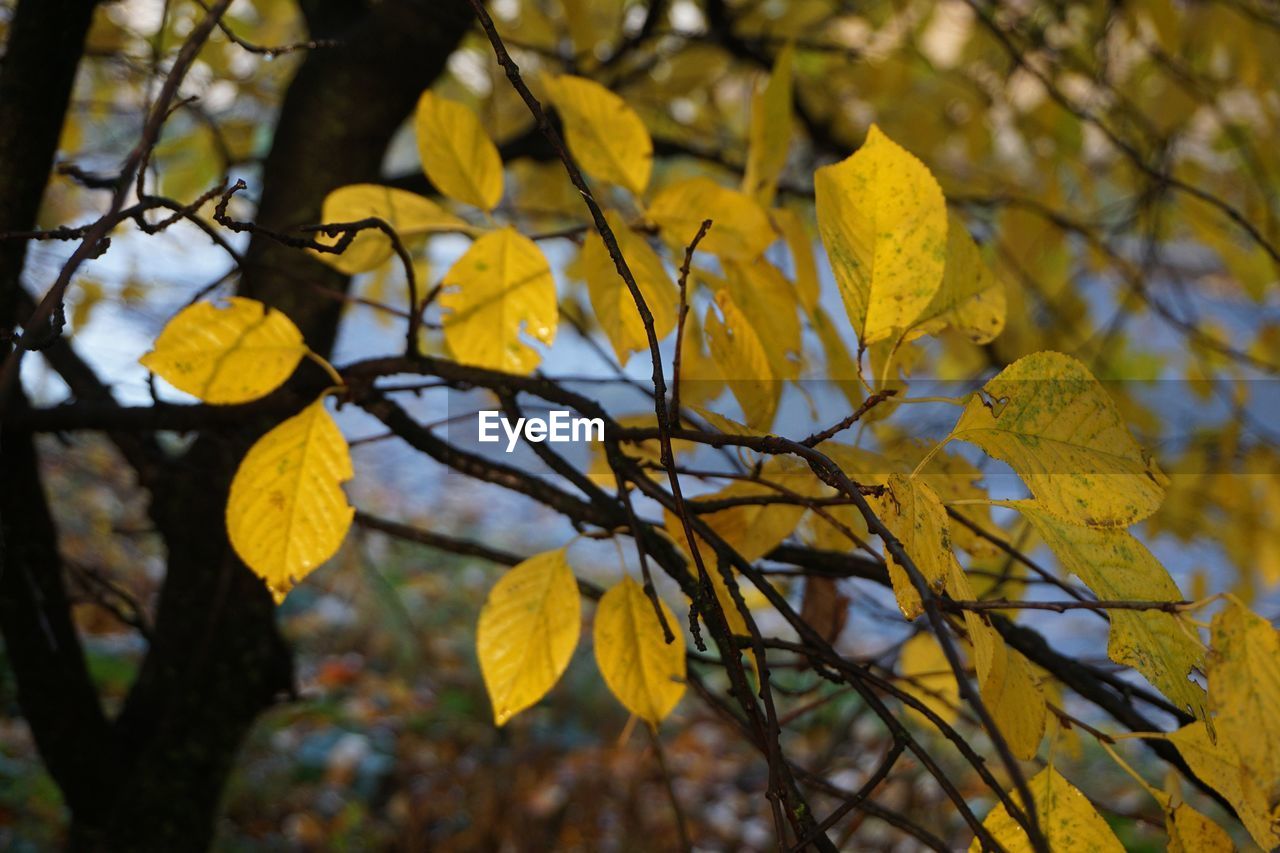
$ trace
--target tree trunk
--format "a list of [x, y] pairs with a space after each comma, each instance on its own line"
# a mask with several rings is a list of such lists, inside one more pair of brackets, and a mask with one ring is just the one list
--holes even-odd
[[[71, 847], [96, 850], [195, 850], [211, 843], [219, 799], [239, 746], [262, 710], [292, 689], [291, 654], [275, 627], [275, 608], [262, 582], [239, 561], [227, 541], [223, 518], [229, 482], [244, 451], [271, 424], [257, 423], [238, 431], [203, 434], [183, 457], [144, 474], [152, 494], [151, 513], [169, 554], [152, 643], [118, 720], [106, 723], [86, 672], [61, 584], [56, 538], [39, 481], [35, 448], [27, 435], [0, 438], [4, 477], [0, 611], [24, 709], [44, 758], [72, 809]], [[342, 184], [377, 180], [387, 144], [471, 24], [466, 0], [302, 0], [312, 35], [341, 43], [306, 56], [284, 99], [264, 173], [258, 222], [279, 231], [318, 221], [324, 195]], [[17, 12], [0, 82], [0, 117], [0, 147], [31, 135], [28, 123], [49, 119], [28, 143], [41, 156], [0, 156], [0, 229], [30, 229], [52, 160], [93, 3], [25, 0]], [[319, 354], [330, 351], [339, 321], [339, 303], [315, 293], [315, 285], [344, 292], [349, 280], [294, 249], [255, 236], [247, 252], [239, 291], [287, 311]], [[0, 320], [12, 327], [22, 255], [12, 260], [11, 243], [0, 243]], [[20, 57], [50, 55], [64, 64], [19, 68]]]

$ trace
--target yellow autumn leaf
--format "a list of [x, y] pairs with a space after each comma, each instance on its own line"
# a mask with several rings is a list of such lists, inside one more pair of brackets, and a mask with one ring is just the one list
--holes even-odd
[[[403, 238], [440, 231], [464, 230], [469, 227], [466, 222], [450, 213], [431, 200], [412, 192], [375, 184], [353, 184], [336, 189], [326, 196], [322, 209], [322, 222], [328, 224], [354, 222], [373, 217], [386, 221]], [[315, 257], [344, 273], [350, 275], [373, 270], [391, 257], [393, 250], [392, 240], [378, 228], [368, 228], [358, 231], [348, 246], [339, 254], [312, 251]], [[319, 235], [317, 240], [327, 245], [336, 245], [342, 238]]]
[[[1133, 600], [1176, 601], [1184, 599], [1175, 582], [1147, 547], [1125, 530], [1082, 527], [1063, 522], [1032, 502], [1020, 501], [1008, 504], [1018, 508], [1057, 557], [1065, 570], [1077, 576], [1101, 600]], [[1204, 654], [1193, 627], [1179, 615], [1155, 610], [1109, 610], [1110, 628], [1108, 654], [1113, 661], [1137, 670], [1178, 707], [1204, 720], [1207, 714], [1204, 690], [1188, 678], [1191, 671], [1202, 666]]]
[[1215, 713], [1214, 725], [1220, 739], [1229, 739], [1236, 745], [1244, 772], [1256, 780], [1262, 788], [1268, 803], [1280, 806], [1280, 731], [1275, 724], [1280, 718], [1280, 632], [1267, 621], [1235, 601], [1213, 618], [1211, 629], [1212, 649], [1208, 664], [1209, 699]]
[[674, 642], [667, 644], [651, 601], [636, 582], [627, 577], [606, 592], [597, 605], [593, 641], [597, 663], [608, 688], [630, 712], [654, 725], [666, 717], [679, 701], [685, 690], [685, 646], [678, 622], [665, 603], [660, 602], [665, 618], [674, 631]]
[[[952, 669], [942, 649], [933, 635], [927, 631], [912, 636], [902, 647], [898, 663], [899, 673], [904, 679], [903, 690], [918, 700], [949, 725], [953, 725], [959, 717], [960, 701], [959, 687]], [[907, 707], [906, 714], [921, 724], [928, 724], [928, 719], [916, 709]]]
[[704, 322], [710, 353], [721, 374], [743, 411], [748, 425], [755, 429], [768, 430], [773, 423], [781, 393], [781, 382], [775, 379], [769, 364], [768, 357], [758, 335], [726, 291], [716, 293], [716, 303], [723, 320], [718, 317], [714, 308], [708, 307]]
[[[1021, 654], [1007, 645], [985, 615], [965, 610], [963, 617], [973, 653], [973, 663], [983, 701], [1013, 754], [1024, 761], [1034, 758], [1045, 732], [1049, 717], [1045, 697], [1031, 663]], [[945, 591], [956, 601], [975, 601], [968, 577], [953, 557]]]
[[419, 152], [424, 172], [434, 185], [445, 195], [455, 200], [489, 211], [496, 207], [503, 194], [503, 171], [499, 153], [472, 110], [465, 105], [425, 91], [419, 99], [415, 117], [415, 127]]
[[1154, 513], [1163, 498], [1166, 479], [1153, 460], [1135, 443], [1113, 401], [1081, 362], [1062, 353], [1040, 352], [1021, 358], [996, 375], [967, 403], [950, 437], [976, 444], [990, 455], [1007, 462], [1024, 481], [1042, 509], [1070, 523], [1106, 527], [1125, 527]]
[[253, 445], [240, 464], [232, 482], [226, 510], [226, 523], [230, 542], [241, 559], [266, 582], [278, 604], [291, 588], [338, 551], [355, 514], [340, 485], [353, 477], [348, 445], [320, 399], [297, 415], [276, 426]]
[[[1066, 780], [1053, 766], [1049, 766], [1027, 781], [1040, 827], [1050, 850], [1056, 853], [1124, 853], [1124, 848], [1107, 823], [1083, 794]], [[982, 824], [1008, 853], [1030, 853], [1034, 850], [1024, 830], [1008, 813], [1002, 802], [992, 809]], [[976, 838], [969, 848], [971, 853], [976, 853], [983, 848]], [[1011, 795], [1016, 799], [1018, 794], [1014, 791]]]
[[778, 178], [786, 162], [792, 127], [792, 68], [793, 46], [790, 42], [777, 54], [768, 82], [753, 93], [747, 141], [748, 149], [742, 190], [766, 208], [772, 204]]
[[600, 84], [585, 78], [568, 75], [563, 75], [545, 80], [547, 91], [563, 122], [567, 145], [581, 167], [591, 177], [623, 187], [638, 198], [643, 195], [648, 184], [653, 162], [653, 146], [649, 133], [640, 117], [623, 99]]
[[732, 260], [724, 260], [726, 289], [760, 339], [769, 362], [772, 375], [777, 379], [794, 380], [800, 376], [801, 330], [795, 286], [773, 265], [762, 260], [750, 264]]
[[558, 323], [556, 287], [547, 260], [535, 243], [509, 227], [482, 235], [443, 277], [444, 288], [439, 296], [445, 341], [458, 362], [525, 375], [538, 365], [541, 355], [522, 338], [522, 334], [549, 346], [554, 340]]
[[1166, 805], [1166, 830], [1169, 836], [1169, 844], [1166, 853], [1232, 853], [1236, 848], [1227, 832], [1216, 823], [1185, 803], [1174, 806]]
[[1006, 299], [1003, 285], [982, 257], [981, 252], [961, 219], [952, 213], [948, 226], [946, 265], [941, 285], [904, 338], [910, 340], [921, 335], [935, 333], [946, 327], [954, 327], [975, 344], [985, 344], [996, 338], [1003, 329], [1006, 317]]
[[[608, 337], [620, 364], [625, 365], [632, 352], [648, 351], [648, 338], [633, 296], [621, 278], [600, 236], [592, 231], [585, 238], [581, 255], [581, 273], [586, 282], [589, 296], [597, 321]], [[616, 215], [610, 213], [608, 217], [618, 243], [653, 318], [655, 333], [660, 341], [676, 327], [678, 293], [660, 258], [643, 238], [631, 232]]]
[[482, 674], [493, 708], [495, 724], [501, 726], [519, 712], [535, 704], [553, 687], [568, 665], [578, 641], [581, 623], [578, 587], [563, 548], [533, 556], [507, 571], [491, 589], [479, 617], [476, 634], [476, 648]]
[[769, 215], [777, 231], [782, 235], [792, 259], [794, 270], [794, 282], [797, 296], [806, 313], [813, 314], [817, 308], [820, 295], [820, 283], [817, 272], [812, 241], [801, 217], [797, 212], [788, 208], [779, 208], [769, 211]]
[[[773, 504], [744, 504], [709, 512], [696, 513], [697, 517], [747, 561], [754, 562], [769, 552], [794, 531], [805, 511], [805, 506], [797, 504], [777, 503]], [[719, 501], [786, 494], [781, 489], [806, 497], [815, 495], [822, 486], [807, 466], [795, 460], [772, 456], [761, 468], [758, 481], [736, 480], [716, 492], [687, 500], [688, 504], [695, 506], [701, 501]], [[680, 518], [668, 510], [664, 514], [666, 529], [671, 537], [687, 554], [689, 550]], [[703, 545], [703, 553], [709, 553], [709, 546]], [[740, 430], [734, 430], [731, 434], [745, 434]]]
[[[1219, 730], [1215, 740], [1211, 738], [1204, 722], [1196, 721], [1166, 736], [1176, 747], [1196, 776], [1219, 792], [1235, 809], [1241, 821], [1255, 842], [1264, 850], [1273, 850], [1280, 846], [1280, 805], [1268, 799], [1267, 786], [1270, 780], [1254, 776], [1248, 769], [1248, 760], [1243, 754], [1249, 747], [1248, 742], [1239, 743]], [[1270, 727], [1274, 723], [1269, 721], [1260, 725]]]
[[714, 223], [699, 245], [699, 249], [722, 257], [750, 261], [758, 258], [775, 239], [774, 231], [764, 210], [754, 199], [740, 192], [723, 187], [706, 177], [694, 177], [669, 184], [657, 193], [646, 211], [648, 216], [660, 229], [666, 242], [680, 252], [692, 241], [704, 220], [709, 219]]
[[153, 350], [142, 357], [140, 363], [178, 389], [212, 404], [236, 404], [258, 399], [273, 391], [289, 378], [308, 351], [300, 331], [286, 315], [255, 300], [231, 296], [224, 307], [203, 301], [185, 308], [168, 322], [156, 340]]
[[947, 215], [942, 191], [926, 166], [872, 125], [862, 147], [844, 161], [815, 171], [815, 202], [819, 230], [847, 311], [863, 346], [897, 336], [910, 327], [927, 307], [942, 284], [947, 248]]
[[[883, 523], [898, 540], [927, 583], [938, 592], [942, 590], [955, 557], [952, 551], [945, 510], [939, 498], [927, 485], [895, 472], [887, 478], [885, 493], [875, 500], [877, 514]], [[914, 619], [924, 611], [921, 599], [907, 572], [886, 548], [885, 558], [894, 593], [902, 613], [907, 619]]]

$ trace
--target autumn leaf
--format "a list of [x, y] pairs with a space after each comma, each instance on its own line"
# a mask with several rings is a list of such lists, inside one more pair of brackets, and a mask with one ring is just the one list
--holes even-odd
[[694, 177], [669, 184], [656, 193], [647, 210], [647, 215], [659, 227], [666, 242], [681, 253], [692, 240], [705, 220], [712, 220], [712, 226], [698, 246], [701, 250], [727, 258], [749, 261], [756, 259], [775, 240], [775, 233], [764, 210], [748, 195], [723, 187], [706, 177]]
[[463, 363], [525, 375], [537, 366], [542, 357], [524, 339], [523, 335], [549, 346], [554, 340], [558, 323], [556, 290], [548, 262], [536, 244], [509, 227], [480, 236], [443, 277], [444, 288], [438, 298], [443, 312], [444, 338], [455, 358]]
[[1061, 353], [1041, 352], [1019, 359], [985, 384], [981, 392], [969, 400], [950, 437], [973, 443], [1010, 465], [1024, 481], [1043, 510], [1069, 523], [1102, 527], [1123, 527], [1147, 517], [1159, 507], [1167, 480], [1156, 465], [1132, 438], [1112, 400], [1082, 362]]
[[[1093, 853], [1123, 853], [1124, 848], [1108, 824], [1097, 812], [1087, 798], [1051, 765], [1029, 779], [1028, 785], [1040, 826], [1051, 851], [1089, 851]], [[1009, 853], [1030, 853], [1034, 850], [1024, 830], [1009, 814], [1001, 802], [988, 815], [982, 824]], [[976, 838], [970, 847], [970, 853], [976, 853], [983, 848]]]
[[240, 297], [230, 297], [223, 306], [201, 301], [186, 308], [169, 321], [155, 342], [155, 348], [140, 359], [140, 363], [178, 389], [212, 404], [236, 404], [255, 400], [272, 392], [288, 379], [308, 350], [298, 329], [286, 315], [257, 301]]
[[578, 641], [581, 624], [578, 586], [562, 549], [535, 555], [507, 571], [492, 588], [481, 611], [476, 632], [476, 648], [482, 675], [492, 703], [495, 723], [501, 726], [518, 713], [539, 701], [556, 683], [568, 665]]
[[711, 355], [721, 374], [743, 411], [748, 425], [755, 428], [767, 430], [774, 420], [781, 393], [781, 382], [773, 374], [766, 351], [757, 333], [726, 291], [720, 291], [715, 298], [720, 317], [712, 307], [707, 308], [704, 325]]
[[[1031, 502], [1013, 502], [1040, 534], [1066, 570], [1076, 575], [1102, 600], [1179, 601], [1184, 597], [1166, 570], [1140, 541], [1124, 530], [1091, 528], [1069, 525]], [[1203, 665], [1203, 650], [1192, 627], [1176, 614], [1155, 610], [1114, 610], [1107, 612], [1111, 625], [1108, 653], [1112, 660], [1138, 670], [1179, 708], [1202, 719], [1208, 718], [1204, 690], [1188, 678], [1192, 671]]]
[[649, 133], [639, 115], [617, 95], [595, 81], [571, 75], [561, 75], [545, 80], [546, 89], [564, 124], [567, 143], [575, 158], [588, 175], [625, 188], [637, 198], [642, 197], [648, 185], [653, 159], [653, 147]]
[[503, 194], [503, 175], [501, 159], [495, 146], [482, 127], [474, 112], [464, 105], [425, 91], [418, 102], [415, 120], [418, 148], [424, 172], [440, 192], [453, 199], [487, 211], [495, 208]]
[[[594, 632], [595, 655], [601, 674], [610, 690], [630, 712], [655, 726], [667, 716], [679, 701], [685, 690], [685, 650], [683, 636], [677, 632], [673, 643], [667, 644], [652, 603], [637, 583], [627, 577], [606, 592], [597, 605]], [[662, 607], [668, 625], [676, 626], [680, 624], [663, 602]]]
[[[468, 224], [425, 197], [407, 191], [375, 184], [352, 184], [334, 190], [326, 196], [322, 209], [322, 222], [328, 224], [356, 222], [370, 218], [378, 218], [390, 225], [402, 239], [435, 232], [469, 230]], [[349, 275], [373, 270], [392, 256], [393, 250], [392, 240], [378, 227], [360, 229], [346, 248], [339, 254], [312, 251], [318, 259]], [[328, 245], [336, 245], [341, 238], [319, 236], [318, 240]]]
[[340, 485], [353, 476], [348, 446], [337, 426], [325, 409], [323, 397], [268, 432], [253, 445], [242, 461], [232, 482], [226, 510], [226, 526], [231, 543], [239, 557], [266, 582], [278, 604], [292, 588], [338, 550], [353, 519], [354, 509], [349, 506]]
[[927, 168], [873, 124], [862, 147], [845, 161], [815, 171], [815, 201], [819, 231], [852, 324], [863, 347], [895, 336], [911, 327], [933, 300], [942, 283], [947, 251], [947, 216], [942, 192]]

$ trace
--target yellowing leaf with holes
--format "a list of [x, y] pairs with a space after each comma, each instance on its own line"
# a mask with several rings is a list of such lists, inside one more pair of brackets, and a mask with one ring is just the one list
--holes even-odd
[[436, 187], [445, 195], [455, 200], [489, 211], [496, 207], [503, 194], [503, 173], [501, 159], [495, 146], [482, 127], [477, 116], [469, 107], [426, 91], [418, 101], [415, 122], [418, 147], [424, 172]]
[[[1040, 826], [1050, 850], [1059, 853], [1124, 853], [1124, 848], [1107, 823], [1083, 794], [1066, 780], [1053, 766], [1049, 766], [1027, 781]], [[1002, 802], [992, 809], [982, 824], [1009, 853], [1029, 853], [1034, 850], [1024, 830], [1008, 813]], [[973, 853], [983, 848], [976, 838], [969, 849]], [[1016, 790], [1010, 794], [1018, 802]]]
[[[1182, 601], [1182, 594], [1166, 570], [1140, 541], [1124, 530], [1082, 527], [1065, 523], [1030, 501], [1011, 502], [1028, 519], [1067, 571], [1076, 575], [1101, 600]], [[1196, 637], [1194, 627], [1176, 614], [1155, 610], [1117, 610], [1107, 611], [1111, 623], [1108, 653], [1113, 661], [1136, 669], [1181, 709], [1203, 719], [1207, 716], [1204, 690], [1187, 678], [1192, 670], [1203, 665], [1203, 649]]]
[[786, 162], [792, 127], [792, 68], [793, 46], [789, 42], [777, 55], [767, 84], [757, 89], [752, 98], [748, 136], [748, 152], [742, 190], [767, 208], [772, 204], [778, 178]]
[[340, 485], [353, 477], [348, 445], [326, 409], [322, 398], [262, 436], [250, 449], [239, 466], [232, 482], [226, 510], [226, 523], [230, 542], [241, 559], [266, 582], [278, 604], [292, 588], [338, 550], [355, 515]]
[[[887, 491], [876, 500], [878, 517], [898, 540], [927, 583], [937, 591], [941, 591], [955, 557], [952, 552], [945, 510], [936, 494], [926, 485], [901, 474], [891, 474], [886, 481]], [[885, 558], [892, 586], [900, 608], [906, 618], [914, 619], [923, 612], [922, 601], [907, 572], [886, 547]]]
[[1106, 527], [1125, 527], [1154, 513], [1162, 500], [1167, 479], [1131, 436], [1113, 401], [1081, 362], [1062, 353], [1040, 352], [1019, 359], [998, 374], [970, 399], [951, 434], [953, 438], [977, 444], [987, 453], [1008, 463], [1028, 486], [1041, 508], [1070, 523]]
[[637, 197], [642, 196], [648, 184], [653, 162], [653, 148], [649, 133], [639, 115], [617, 95], [598, 83], [581, 77], [562, 75], [545, 81], [548, 94], [563, 122], [567, 144], [582, 169], [591, 177], [623, 187]]
[[[350, 223], [376, 217], [389, 224], [401, 238], [441, 231], [465, 230], [469, 228], [466, 222], [450, 213], [431, 200], [412, 192], [375, 184], [353, 184], [336, 189], [326, 196], [322, 209], [322, 222], [326, 224]], [[339, 254], [312, 252], [315, 257], [344, 273], [350, 275], [373, 270], [393, 255], [392, 240], [380, 228], [366, 228], [357, 232], [348, 246]], [[316, 239], [327, 245], [336, 245], [343, 238], [318, 235]]]
[[724, 263], [726, 273], [725, 282], [730, 295], [758, 336], [768, 358], [772, 375], [779, 379], [796, 379], [800, 376], [801, 330], [795, 286], [773, 265], [762, 260], [749, 264], [727, 259]]
[[817, 308], [820, 292], [820, 284], [815, 261], [813, 244], [800, 214], [790, 208], [778, 208], [768, 212], [775, 227], [782, 235], [792, 259], [793, 267], [793, 277], [797, 296], [806, 313], [813, 314]]
[[949, 327], [955, 328], [976, 344], [985, 344], [996, 338], [1003, 329], [1007, 310], [1003, 284], [986, 263], [971, 235], [960, 218], [952, 214], [948, 225], [946, 265], [941, 285], [906, 336], [908, 340]]
[[[1219, 792], [1236, 810], [1243, 824], [1256, 843], [1264, 850], [1273, 850], [1280, 846], [1280, 805], [1268, 798], [1267, 787], [1272, 780], [1255, 776], [1248, 770], [1249, 760], [1244, 754], [1249, 748], [1248, 743], [1238, 743], [1219, 731], [1215, 741], [1211, 739], [1204, 722], [1197, 721], [1167, 735], [1196, 776]], [[1274, 720], [1259, 725], [1274, 726]]]
[[[954, 724], [958, 718], [961, 705], [959, 687], [952, 669], [942, 649], [932, 634], [925, 632], [914, 635], [903, 646], [900, 654], [898, 668], [904, 682], [901, 686], [904, 691], [918, 700], [949, 725]], [[906, 707], [907, 714], [922, 725], [931, 725], [927, 717], [914, 708]]]
[[911, 327], [925, 310], [942, 284], [947, 248], [947, 216], [943, 194], [927, 167], [873, 125], [862, 147], [844, 161], [815, 171], [815, 200], [818, 225], [839, 289], [859, 340], [864, 346], [892, 338]]
[[178, 389], [213, 404], [237, 404], [257, 399], [270, 393], [288, 379], [308, 350], [298, 329], [286, 315], [255, 300], [231, 296], [224, 307], [203, 301], [185, 308], [168, 322], [156, 340], [154, 349], [140, 359], [140, 363]]
[[659, 602], [667, 622], [674, 632], [674, 642], [667, 644], [652, 602], [637, 583], [627, 577], [604, 594], [597, 606], [594, 627], [594, 644], [597, 663], [608, 688], [630, 712], [654, 725], [666, 717], [679, 701], [685, 689], [685, 646], [679, 623], [665, 603]]
[[522, 336], [550, 345], [555, 337], [558, 321], [556, 287], [546, 258], [532, 241], [509, 227], [482, 235], [445, 275], [439, 301], [442, 308], [445, 341], [456, 359], [462, 363], [526, 375], [539, 364], [541, 356]]
[[476, 649], [483, 677], [493, 708], [495, 724], [501, 726], [515, 715], [539, 701], [556, 683], [568, 665], [578, 641], [581, 624], [579, 591], [564, 549], [535, 555], [507, 571], [492, 588], [481, 611], [476, 631]]
[[[625, 364], [633, 352], [648, 351], [648, 337], [633, 296], [619, 274], [600, 236], [593, 231], [586, 236], [581, 255], [581, 272], [586, 281], [588, 292], [597, 321], [608, 337], [620, 364]], [[660, 258], [643, 238], [631, 232], [619, 218], [610, 212], [609, 218], [618, 243], [653, 318], [655, 333], [660, 341], [675, 328], [678, 293]]]
[[660, 228], [663, 238], [681, 255], [697, 233], [704, 220], [711, 219], [713, 224], [698, 249], [724, 257], [749, 261], [758, 258], [776, 237], [765, 211], [750, 197], [740, 192], [723, 187], [706, 177], [696, 177], [669, 184], [656, 194], [647, 210], [648, 217]]
[[721, 291], [715, 296], [722, 320], [716, 314], [715, 308], [708, 307], [704, 323], [710, 353], [721, 374], [743, 411], [748, 426], [766, 431], [772, 425], [781, 394], [781, 382], [775, 379], [765, 350], [756, 331], [752, 327], [727, 292]]

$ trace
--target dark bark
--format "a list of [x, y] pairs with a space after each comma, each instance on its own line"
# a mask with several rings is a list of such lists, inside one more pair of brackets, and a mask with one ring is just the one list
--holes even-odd
[[[0, 627], [17, 688], [18, 703], [49, 770], [71, 809], [91, 816], [103, 807], [98, 792], [111, 776], [111, 740], [109, 726], [88, 673], [78, 636], [71, 619], [61, 572], [56, 533], [40, 477], [36, 447], [31, 434], [0, 433]], [[95, 3], [91, 0], [25, 0], [16, 8], [0, 73], [0, 232], [28, 230], [34, 225], [52, 163]], [[0, 241], [0, 330], [13, 329], [26, 248], [25, 241]], [[0, 343], [0, 363], [9, 353], [8, 341]], [[15, 408], [25, 407], [19, 392]]]
[[[234, 470], [251, 440], [275, 422], [260, 420], [240, 432], [205, 435], [153, 490], [152, 515], [169, 548], [168, 570], [155, 625], [155, 639], [117, 725], [131, 783], [119, 792], [108, 825], [91, 829], [109, 849], [196, 849], [210, 842], [218, 800], [238, 747], [261, 711], [292, 689], [291, 657], [275, 626], [275, 608], [262, 582], [236, 557], [227, 540], [223, 521], [226, 496]], [[402, 1], [382, 4], [342, 2], [304, 4], [313, 37], [339, 39], [341, 47], [312, 52], [302, 63], [284, 98], [263, 176], [257, 223], [280, 232], [319, 221], [322, 201], [331, 189], [350, 183], [377, 180], [388, 141], [411, 112], [418, 96], [438, 75], [472, 20], [461, 2]], [[315, 293], [316, 286], [345, 292], [348, 279], [299, 251], [255, 235], [248, 249], [238, 291], [283, 310], [297, 323], [313, 350], [327, 355], [337, 332], [340, 304]]]
[[[107, 722], [88, 676], [62, 585], [56, 535], [41, 484], [36, 451], [29, 432], [0, 438], [1, 514], [0, 615], [23, 709], [42, 753], [73, 814], [71, 846], [82, 849], [137, 850], [201, 849], [211, 843], [218, 801], [239, 746], [262, 710], [292, 689], [291, 656], [275, 625], [275, 608], [262, 583], [236, 558], [226, 538], [222, 517], [230, 479], [246, 447], [271, 423], [260, 420], [238, 431], [204, 434], [184, 457], [164, 465], [135, 447], [121, 448], [152, 493], [151, 513], [168, 551], [168, 569], [158, 607], [152, 643], [119, 719]], [[303, 61], [284, 99], [262, 183], [258, 222], [281, 231], [318, 221], [324, 195], [342, 184], [378, 179], [385, 148], [423, 90], [436, 78], [472, 20], [464, 2], [421, 0], [374, 2], [302, 2], [314, 37], [338, 39], [342, 46], [314, 52]], [[0, 79], [0, 231], [31, 229], [47, 181], [93, 6], [85, 0], [25, 0], [16, 13]], [[338, 305], [314, 293], [315, 285], [343, 292], [348, 280], [299, 252], [256, 237], [247, 253], [239, 290], [288, 312], [316, 351], [327, 354], [337, 333]], [[24, 244], [0, 242], [0, 322], [9, 330], [18, 315]], [[109, 405], [110, 397], [91, 374], [79, 387]]]

